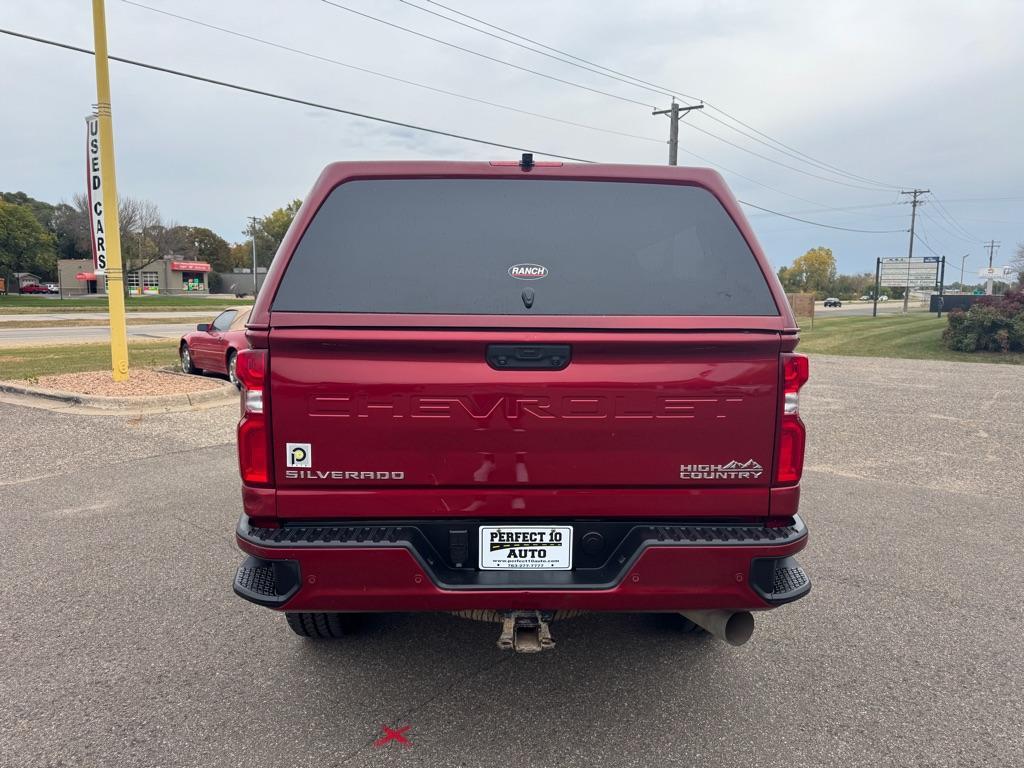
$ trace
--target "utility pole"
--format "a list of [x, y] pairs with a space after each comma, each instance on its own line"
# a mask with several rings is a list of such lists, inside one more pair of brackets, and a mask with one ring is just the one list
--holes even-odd
[[119, 224], [118, 198], [116, 189], [114, 152], [104, 0], [92, 0], [97, 101], [96, 111], [98, 122], [100, 161], [102, 177], [102, 205], [106, 227], [105, 238], [106, 268], [112, 366], [112, 377], [115, 382], [127, 381], [129, 377], [129, 368], [125, 314], [124, 272], [122, 264]]
[[678, 142], [678, 133], [680, 116], [694, 110], [704, 109], [702, 104], [692, 106], [682, 107], [673, 99], [670, 108], [665, 110], [656, 110], [651, 113], [654, 115], [669, 115], [670, 119], [669, 148], [669, 166], [677, 166]]
[[917, 206], [924, 203], [918, 198], [922, 195], [930, 192], [930, 190], [924, 189], [916, 189], [909, 191], [901, 191], [900, 195], [911, 195], [912, 214], [910, 232], [907, 271], [907, 284], [905, 288], [903, 308], [903, 313], [906, 314], [908, 310], [910, 283], [911, 260], [913, 257], [913, 250], [915, 233], [916, 213]]
[[249, 217], [251, 223], [252, 253], [253, 292], [254, 300], [257, 294], [258, 290], [257, 254], [256, 245], [256, 230], [258, 218], [254, 216]]
[[[994, 251], [1001, 245], [1001, 242], [990, 240], [985, 246], [989, 251], [989, 255], [988, 266], [990, 270], [993, 266]], [[989, 277], [986, 283], [986, 295], [992, 295], [993, 291], [993, 281], [991, 277]]]
[[965, 263], [970, 254], [965, 254], [962, 258], [961, 266], [960, 283], [960, 293], [964, 293], [964, 269]]

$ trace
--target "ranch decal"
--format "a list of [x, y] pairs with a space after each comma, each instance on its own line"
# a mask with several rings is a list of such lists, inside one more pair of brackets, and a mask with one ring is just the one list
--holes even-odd
[[534, 280], [546, 277], [549, 273], [548, 268], [542, 265], [534, 264], [517, 264], [508, 268], [508, 275], [516, 279], [525, 280]]

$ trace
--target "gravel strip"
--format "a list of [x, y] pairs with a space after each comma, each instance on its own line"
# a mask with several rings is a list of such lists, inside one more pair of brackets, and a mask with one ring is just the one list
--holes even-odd
[[223, 380], [196, 376], [190, 376], [149, 369], [135, 369], [130, 374], [129, 380], [125, 382], [114, 382], [109, 372], [101, 371], [71, 373], [43, 376], [32, 382], [32, 385], [47, 389], [83, 394], [118, 397], [127, 396], [146, 396], [176, 394], [187, 394], [215, 389], [223, 386]]

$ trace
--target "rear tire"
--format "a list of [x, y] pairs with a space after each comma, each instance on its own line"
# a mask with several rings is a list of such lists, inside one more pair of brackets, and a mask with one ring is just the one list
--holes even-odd
[[285, 614], [288, 625], [293, 632], [302, 637], [319, 640], [330, 639], [339, 639], [354, 632], [358, 621], [359, 614], [331, 613], [315, 613], [307, 612], [297, 613], [289, 612]]

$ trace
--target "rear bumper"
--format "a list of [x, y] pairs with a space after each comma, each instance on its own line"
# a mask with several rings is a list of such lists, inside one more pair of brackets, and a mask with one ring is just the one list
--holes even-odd
[[[448, 611], [475, 609], [517, 610], [670, 611], [709, 608], [762, 611], [807, 595], [811, 583], [793, 556], [807, 545], [807, 530], [798, 516], [784, 528], [738, 525], [609, 522], [609, 532], [620, 526], [613, 551], [588, 567], [570, 571], [480, 571], [472, 567], [455, 567], [446, 553], [437, 551], [436, 521], [375, 524], [361, 521], [294, 525], [273, 529], [253, 527], [243, 513], [236, 532], [237, 545], [249, 555], [237, 571], [234, 588], [237, 595], [261, 605], [289, 611]], [[479, 521], [459, 521], [459, 525], [474, 530]]]

